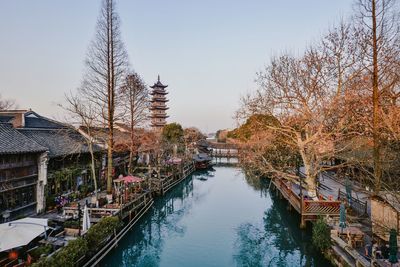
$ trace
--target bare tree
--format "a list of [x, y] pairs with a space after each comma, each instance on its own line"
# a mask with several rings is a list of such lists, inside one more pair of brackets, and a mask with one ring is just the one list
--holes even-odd
[[[251, 148], [249, 155], [253, 157], [250, 161], [260, 166], [269, 173], [289, 179], [294, 179], [300, 175], [295, 172], [296, 157], [299, 157], [304, 167], [305, 180], [309, 195], [314, 198], [317, 194], [317, 188], [316, 179], [321, 172], [333, 168], [333, 166], [327, 166], [322, 163], [349, 149], [345, 142], [350, 139], [353, 133], [349, 128], [345, 110], [340, 108], [345, 101], [347, 95], [343, 93], [352, 75], [344, 74], [352, 65], [352, 59], [349, 59], [344, 50], [342, 57], [335, 52], [328, 53], [326, 44], [337, 45], [337, 49], [347, 35], [341, 31], [333, 40], [325, 39], [322, 47], [310, 47], [301, 59], [286, 55], [274, 59], [264, 72], [258, 73], [258, 81], [261, 87], [254, 95], [244, 98], [242, 108], [238, 114], [247, 118], [252, 115], [259, 114], [273, 118], [274, 123], [254, 124], [257, 129], [266, 129], [262, 132], [252, 135], [245, 145]], [[257, 162], [253, 160], [255, 155], [260, 155]]]
[[147, 87], [141, 77], [135, 71], [126, 76], [124, 84], [122, 88], [122, 101], [125, 111], [125, 115], [123, 120], [127, 123], [130, 129], [130, 149], [129, 164], [128, 169], [131, 174], [133, 170], [133, 158], [137, 151], [138, 146], [136, 142], [138, 138], [135, 133], [136, 127], [142, 126], [145, 122], [149, 120], [148, 114], [149, 106], [149, 92]]
[[351, 24], [342, 20], [337, 26], [331, 28], [326, 35], [324, 35], [320, 42], [318, 49], [325, 55], [329, 69], [332, 75], [330, 75], [332, 86], [337, 88], [337, 95], [346, 93], [352, 85], [352, 84], [362, 73], [363, 68], [360, 59], [363, 55], [363, 51], [358, 45], [357, 41], [361, 35], [360, 31]]
[[400, 52], [399, 45], [400, 37], [399, 35], [398, 6], [395, 0], [358, 0], [357, 21], [362, 34], [362, 38], [360, 38], [360, 45], [365, 51], [364, 64], [367, 70], [366, 74], [370, 77], [370, 86], [372, 93], [372, 123], [371, 123], [373, 142], [373, 155], [375, 187], [375, 191], [379, 191], [381, 187], [382, 173], [382, 138], [381, 134], [382, 126], [381, 124], [383, 107], [389, 103], [383, 98], [386, 96], [397, 99], [399, 95], [395, 90], [398, 89], [398, 68]]
[[96, 161], [94, 149], [95, 143], [95, 138], [93, 130], [96, 125], [96, 123], [99, 119], [100, 114], [98, 114], [96, 109], [94, 108], [94, 104], [83, 96], [79, 94], [75, 95], [71, 94], [65, 96], [67, 102], [67, 106], [60, 106], [64, 109], [69, 112], [70, 118], [70, 123], [75, 124], [80, 128], [78, 129], [84, 131], [80, 133], [84, 138], [88, 148], [90, 154], [91, 160], [91, 175], [94, 183], [94, 187], [96, 199], [98, 199], [98, 190], [96, 174]]
[[93, 40], [90, 44], [86, 60], [86, 71], [80, 91], [92, 104], [98, 114], [101, 114], [101, 122], [108, 128], [107, 155], [107, 192], [111, 194], [112, 188], [113, 151], [114, 139], [114, 123], [119, 118], [120, 110], [118, 103], [120, 99], [119, 95], [123, 80], [126, 75], [128, 66], [128, 57], [123, 43], [121, 39], [119, 18], [115, 9], [115, 2], [112, 0], [103, 0], [103, 2], [97, 24], [96, 34]]
[[0, 97], [0, 111], [5, 110], [11, 109], [15, 107], [15, 101], [7, 99], [2, 99], [1, 94]]

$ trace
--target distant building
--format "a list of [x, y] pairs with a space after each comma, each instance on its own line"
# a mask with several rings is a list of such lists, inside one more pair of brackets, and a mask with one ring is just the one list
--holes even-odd
[[152, 90], [151, 95], [152, 95], [151, 104], [150, 111], [151, 109], [151, 125], [154, 130], [162, 130], [162, 129], [166, 124], [166, 119], [170, 116], [167, 116], [166, 111], [168, 108], [166, 104], [169, 100], [165, 96], [169, 93], [164, 89], [169, 85], [163, 85], [160, 81], [160, 76], [158, 76], [158, 80], [152, 87], [151, 85]]
[[47, 148], [39, 144], [18, 131], [9, 123], [0, 122], [0, 222], [12, 220], [16, 218], [34, 214], [44, 211], [45, 207], [45, 187], [47, 183]]

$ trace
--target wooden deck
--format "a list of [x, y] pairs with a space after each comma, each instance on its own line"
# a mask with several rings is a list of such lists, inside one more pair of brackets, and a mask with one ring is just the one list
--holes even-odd
[[293, 207], [301, 216], [301, 228], [305, 227], [305, 221], [314, 221], [320, 216], [329, 216], [338, 217], [340, 208], [340, 201], [322, 200], [301, 200], [300, 195], [297, 191], [293, 189], [292, 184], [287, 181], [283, 179], [276, 179], [271, 180], [275, 187], [286, 200], [288, 200], [290, 207]]
[[156, 195], [163, 195], [185, 179], [192, 173], [193, 173], [195, 169], [194, 162], [190, 162], [183, 167], [181, 172], [176, 173], [172, 173], [165, 177], [159, 178], [152, 178], [150, 179], [151, 189], [152, 193]]

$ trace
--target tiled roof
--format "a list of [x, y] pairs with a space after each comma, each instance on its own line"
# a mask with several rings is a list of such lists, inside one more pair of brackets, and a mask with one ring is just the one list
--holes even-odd
[[46, 147], [42, 146], [33, 140], [17, 131], [17, 130], [13, 128], [11, 124], [5, 123], [0, 123], [0, 154], [11, 154], [32, 153], [43, 152], [48, 151]]
[[[83, 153], [88, 153], [89, 151], [87, 144], [83, 136], [79, 134], [76, 130], [70, 128], [58, 129], [28, 129], [19, 129], [20, 132], [26, 136], [34, 140], [38, 143], [48, 148], [50, 158], [69, 155]], [[95, 146], [94, 151], [96, 152], [101, 150], [99, 146]]]
[[28, 111], [25, 115], [25, 128], [34, 128], [39, 129], [37, 128], [44, 129], [63, 129], [68, 128], [66, 125], [61, 123], [42, 116], [32, 111]]

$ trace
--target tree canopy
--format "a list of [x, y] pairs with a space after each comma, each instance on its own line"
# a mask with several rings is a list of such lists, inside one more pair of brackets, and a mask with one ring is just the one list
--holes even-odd
[[174, 144], [177, 144], [182, 142], [184, 137], [184, 131], [182, 127], [179, 123], [172, 123], [165, 125], [162, 131], [162, 137], [163, 141]]

